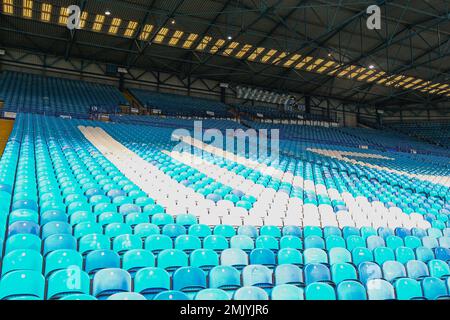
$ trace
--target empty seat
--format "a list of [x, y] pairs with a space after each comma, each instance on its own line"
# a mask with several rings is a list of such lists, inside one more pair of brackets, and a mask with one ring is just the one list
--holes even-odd
[[393, 283], [396, 279], [406, 277], [406, 270], [402, 263], [401, 263], [397, 261], [387, 261], [383, 263], [382, 268], [384, 279]]
[[170, 290], [170, 274], [162, 268], [151, 267], [147, 267], [138, 270], [135, 275], [134, 280], [134, 291], [139, 293], [143, 295], [148, 299], [152, 299], [155, 295], [163, 291]]
[[371, 262], [361, 262], [358, 267], [359, 277], [360, 281], [365, 285], [369, 280], [374, 279], [381, 279], [382, 277], [382, 271], [379, 265], [375, 263]]
[[324, 250], [316, 248], [311, 248], [304, 250], [303, 254], [304, 258], [304, 262], [305, 264], [314, 263], [328, 263], [328, 258], [326, 253]]
[[304, 292], [303, 288], [300, 288], [296, 286], [289, 284], [281, 284], [283, 285], [278, 285], [274, 287], [271, 293], [271, 299], [274, 300], [304, 300]]
[[234, 295], [234, 300], [269, 300], [268, 294], [263, 289], [256, 287], [242, 287], [237, 290]]
[[259, 264], [264, 265], [270, 267], [274, 267], [276, 263], [275, 258], [275, 254], [271, 250], [264, 248], [260, 248], [252, 250], [249, 256], [250, 262], [250, 264]]
[[302, 265], [303, 263], [303, 257], [302, 253], [298, 250], [289, 248], [286, 248], [279, 250], [277, 255], [278, 265], [287, 264]]
[[134, 292], [121, 292], [112, 295], [107, 298], [107, 300], [146, 300], [146, 298], [142, 295], [138, 293]]
[[352, 262], [352, 258], [351, 254], [347, 249], [339, 247], [335, 247], [330, 250], [329, 251], [328, 256], [329, 254], [329, 263], [332, 265], [337, 263], [341, 263]]
[[149, 250], [156, 254], [163, 250], [167, 249], [171, 249], [173, 248], [173, 244], [172, 239], [168, 236], [166, 235], [154, 234], [153, 235], [149, 235], [145, 240], [145, 242], [144, 246], [146, 250]]
[[188, 254], [193, 251], [201, 248], [201, 243], [200, 239], [196, 236], [190, 235], [179, 235], [175, 240], [174, 244], [176, 249], [182, 250]]
[[172, 290], [168, 290], [170, 291], [165, 291], [161, 292], [154, 296], [153, 300], [189, 300], [189, 297], [184, 293], [180, 291]]
[[104, 299], [113, 294], [120, 292], [124, 292], [131, 291], [131, 278], [130, 274], [126, 271], [118, 268], [109, 268], [107, 269], [102, 269], [96, 273], [93, 279], [93, 284], [92, 291], [93, 295], [99, 299]]
[[445, 297], [449, 294], [448, 293], [445, 282], [442, 280], [438, 278], [434, 277], [426, 277], [421, 281], [424, 297], [430, 300], [434, 300]]
[[365, 287], [360, 283], [356, 281], [348, 280], [340, 282], [337, 286], [337, 294], [338, 300], [367, 300], [367, 295]]
[[240, 287], [241, 287], [241, 281], [240, 272], [236, 268], [229, 266], [217, 266], [210, 270], [209, 277], [209, 284], [210, 288], [216, 288], [226, 290], [226, 291], [233, 290], [233, 291]]
[[359, 266], [360, 263], [365, 262], [371, 262], [373, 261], [373, 257], [372, 253], [369, 249], [362, 247], [357, 247], [353, 249], [352, 254], [352, 260], [355, 266]]
[[76, 250], [77, 248], [77, 242], [75, 238], [70, 234], [56, 234], [48, 236], [44, 241], [43, 246], [43, 252], [44, 256], [48, 253], [55, 250], [63, 249], [72, 250]]
[[18, 249], [8, 253], [8, 254], [4, 256], [2, 263], [2, 270], [1, 274], [3, 276], [9, 272], [19, 270], [31, 270], [41, 272], [42, 270], [43, 261], [42, 257], [38, 252], [34, 250], [24, 249]]
[[422, 298], [423, 295], [421, 286], [419, 282], [413, 279], [407, 278], [400, 278], [402, 279], [397, 279], [394, 284], [397, 299], [402, 300], [409, 300], [413, 299]]
[[429, 276], [429, 271], [427, 266], [423, 261], [417, 260], [411, 260], [406, 263], [406, 267], [407, 273], [409, 278], [416, 279], [416, 280], [425, 277]]
[[185, 292], [197, 292], [201, 290], [206, 288], [206, 275], [203, 270], [197, 267], [183, 267], [176, 270], [173, 275], [173, 289]]
[[195, 296], [195, 300], [210, 300], [214, 301], [223, 300], [231, 300], [231, 298], [224, 290], [218, 289], [217, 289], [210, 288], [199, 291]]
[[336, 263], [331, 266], [331, 273], [333, 282], [337, 285], [343, 281], [348, 280], [356, 280], [358, 279], [357, 274], [357, 272], [353, 265], [352, 265], [348, 263]]
[[300, 285], [304, 284], [303, 272], [298, 266], [291, 264], [284, 264], [282, 265], [278, 265], [275, 270], [275, 284], [278, 285], [287, 284]]
[[306, 265], [304, 269], [305, 281], [306, 285], [308, 285], [314, 282], [322, 282], [331, 281], [331, 274], [329, 268], [323, 264], [315, 263], [311, 263]]
[[247, 264], [248, 266], [248, 256], [243, 250], [230, 248], [231, 249], [227, 249], [223, 250], [220, 256], [220, 261], [221, 265], [228, 266], [232, 266], [238, 269], [243, 269]]
[[224, 236], [218, 235], [212, 235], [205, 237], [205, 238], [203, 242], [203, 247], [206, 249], [211, 249], [220, 252], [228, 248], [229, 246], [228, 242]]
[[45, 260], [45, 271], [44, 273], [46, 277], [50, 275], [53, 272], [57, 270], [66, 269], [70, 267], [77, 267], [82, 270], [83, 262], [83, 258], [80, 253], [74, 250], [69, 250], [61, 249], [50, 252], [46, 257]]
[[53, 272], [48, 278], [47, 299], [59, 299], [65, 296], [75, 294], [89, 294], [90, 286], [90, 281], [89, 276], [86, 272], [82, 271], [80, 267], [75, 266]]
[[428, 262], [428, 266], [429, 272], [432, 277], [435, 277], [440, 278], [446, 276], [450, 276], [450, 266], [445, 262], [441, 260], [436, 260], [436, 259]]
[[38, 299], [42, 300], [44, 297], [45, 280], [41, 273], [36, 271], [30, 270], [21, 270], [19, 271], [14, 271], [10, 272], [2, 277], [0, 281], [0, 299], [10, 300], [23, 299]]
[[304, 248], [307, 249], [312, 248], [325, 249], [325, 243], [323, 239], [319, 236], [315, 235], [310, 235], [304, 239]]
[[369, 300], [388, 300], [395, 299], [395, 292], [393, 287], [390, 283], [385, 280], [381, 279], [371, 279], [366, 282], [367, 292]]
[[408, 247], [397, 247], [395, 250], [395, 254], [396, 260], [403, 264], [405, 264], [409, 261], [417, 259], [416, 258], [413, 249], [412, 249]]
[[188, 266], [188, 255], [181, 250], [173, 249], [165, 249], [158, 254], [157, 259], [157, 266], [166, 270], [170, 272], [174, 271], [179, 268]]
[[334, 288], [330, 285], [326, 283], [312, 283], [307, 286], [305, 290], [305, 294], [306, 300], [336, 300], [336, 294]]
[[155, 267], [155, 257], [153, 253], [148, 250], [140, 249], [133, 249], [125, 252], [122, 258], [122, 268], [130, 273], [132, 276], [139, 270], [146, 267]]
[[111, 250], [94, 250], [89, 253], [86, 257], [85, 262], [85, 271], [90, 274], [95, 274], [98, 270], [108, 268], [120, 268], [120, 259], [119, 255], [115, 252]]
[[242, 274], [243, 284], [245, 286], [255, 286], [263, 288], [269, 288], [273, 287], [272, 272], [270, 269], [265, 266], [259, 265], [249, 265], [243, 268]]
[[249, 236], [243, 235], [237, 235], [230, 238], [230, 248], [235, 248], [245, 250], [243, 251], [249, 252], [254, 249], [255, 245], [253, 241]]

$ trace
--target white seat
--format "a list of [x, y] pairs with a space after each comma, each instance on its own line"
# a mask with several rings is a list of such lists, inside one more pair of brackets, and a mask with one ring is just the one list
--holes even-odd
[[199, 223], [201, 224], [205, 224], [210, 226], [214, 226], [222, 224], [221, 223], [220, 219], [218, 216], [210, 215], [201, 215], [199, 218]]
[[222, 224], [230, 225], [235, 226], [240, 226], [242, 225], [242, 221], [241, 217], [234, 215], [229, 215], [222, 217]]
[[261, 226], [263, 225], [263, 221], [261, 217], [253, 216], [249, 216], [251, 215], [244, 217], [244, 225]]

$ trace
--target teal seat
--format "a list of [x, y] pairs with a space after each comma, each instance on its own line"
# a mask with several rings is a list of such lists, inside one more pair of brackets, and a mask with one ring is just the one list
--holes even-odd
[[227, 225], [217, 225], [214, 229], [213, 234], [222, 236], [226, 238], [230, 238], [235, 235], [236, 235], [236, 231], [233, 226]]
[[229, 246], [227, 239], [224, 236], [220, 235], [210, 235], [206, 237], [205, 236], [203, 243], [203, 247], [206, 249], [211, 249], [215, 251], [220, 252], [228, 248]]
[[274, 226], [265, 225], [260, 228], [260, 236], [265, 236], [263, 235], [271, 236], [276, 238], [280, 238], [281, 236], [281, 231], [279, 227], [275, 226]]
[[420, 283], [417, 281], [413, 279], [407, 278], [402, 278], [395, 281], [394, 286], [396, 293], [396, 298], [399, 300], [410, 300], [423, 297], [422, 289]]
[[151, 221], [154, 224], [158, 226], [163, 226], [165, 225], [174, 223], [174, 220], [172, 216], [168, 214], [164, 213], [157, 213], [152, 216]]
[[267, 292], [262, 289], [258, 287], [250, 286], [245, 286], [247, 287], [242, 287], [237, 290], [234, 295], [234, 300], [269, 300], [269, 298]]
[[212, 234], [211, 231], [210, 227], [204, 224], [193, 224], [195, 225], [191, 225], [188, 230], [188, 234], [196, 236], [202, 239]]
[[155, 234], [148, 236], [145, 240], [145, 244], [144, 246], [146, 250], [149, 250], [156, 254], [157, 253], [163, 250], [167, 249], [171, 249], [173, 248], [173, 244], [172, 240], [169, 236], [157, 234]]
[[132, 227], [142, 223], [149, 223], [150, 220], [148, 214], [146, 213], [137, 212], [133, 212], [128, 214], [125, 216], [125, 222]]
[[305, 226], [303, 229], [303, 234], [304, 238], [305, 238], [309, 236], [316, 236], [321, 237], [323, 236], [321, 228], [316, 226]]
[[74, 294], [89, 294], [90, 283], [90, 279], [87, 273], [81, 269], [77, 267], [69, 267], [69, 268], [56, 271], [51, 274], [48, 278], [47, 299], [59, 299], [67, 295]]
[[365, 249], [366, 245], [365, 240], [361, 237], [357, 235], [351, 235], [346, 238], [347, 246], [346, 246], [349, 251], [354, 251], [352, 250], [358, 247], [364, 247]]
[[157, 264], [158, 268], [162, 268], [168, 271], [168, 272], [172, 272], [181, 267], [188, 266], [188, 255], [181, 250], [173, 249], [165, 249], [158, 254], [157, 260]]
[[133, 249], [125, 252], [122, 258], [122, 268], [129, 272], [132, 276], [139, 270], [143, 268], [150, 267], [155, 267], [155, 257], [153, 253], [148, 250], [140, 249]]
[[373, 260], [373, 256], [372, 252], [368, 249], [364, 247], [357, 247], [353, 249], [352, 254], [352, 259], [355, 266], [359, 266], [360, 263], [368, 261], [368, 262], [372, 262]]
[[417, 259], [416, 258], [413, 249], [408, 247], [397, 247], [395, 250], [395, 254], [396, 260], [403, 264], [405, 264], [409, 261]]
[[37, 211], [30, 209], [16, 209], [9, 214], [9, 223], [10, 225], [15, 222], [18, 221], [28, 221], [36, 223], [40, 222], [39, 221], [39, 216], [37, 212]]
[[346, 244], [344, 239], [340, 236], [336, 235], [329, 235], [331, 236], [327, 236], [325, 240], [327, 250], [330, 250], [334, 248], [346, 248]]
[[303, 248], [302, 240], [299, 237], [295, 236], [288, 235], [286, 236], [281, 237], [280, 242], [280, 247], [281, 249], [286, 248], [290, 248], [295, 249], [302, 250]]
[[305, 290], [305, 294], [306, 300], [336, 300], [336, 294], [334, 288], [330, 285], [325, 283], [315, 282], [308, 285]]
[[340, 247], [335, 247], [328, 251], [329, 259], [329, 263], [332, 265], [336, 263], [343, 263], [352, 262], [352, 258], [351, 254], [347, 249]]
[[14, 271], [10, 272], [2, 277], [0, 283], [0, 299], [4, 300], [27, 299], [38, 299], [42, 300], [44, 298], [45, 280], [41, 273], [41, 272], [30, 270], [22, 270], [20, 271]]
[[183, 250], [184, 252], [188, 253], [188, 254], [197, 249], [198, 249], [202, 248], [201, 241], [198, 237], [190, 235], [180, 235], [175, 239], [174, 244], [175, 249]]
[[394, 252], [391, 248], [383, 247], [378, 247], [373, 250], [374, 260], [374, 261], [380, 265], [381, 265], [385, 262], [391, 260], [395, 260], [395, 257]]
[[112, 245], [114, 251], [115, 251], [121, 255], [127, 251], [129, 250], [138, 249], [142, 249], [143, 244], [141, 238], [135, 235], [129, 234], [124, 234], [118, 236], [114, 238]]
[[227, 300], [231, 300], [231, 298], [224, 290], [213, 288], [207, 288], [209, 289], [204, 289], [198, 292], [195, 296], [194, 300], [209, 300], [214, 301]]
[[255, 247], [258, 248], [266, 248], [274, 251], [278, 251], [279, 247], [279, 244], [276, 238], [272, 236], [267, 236], [263, 235], [258, 237], [255, 242]]
[[39, 252], [35, 250], [25, 249], [18, 249], [10, 252], [3, 258], [2, 265], [2, 277], [9, 272], [19, 270], [31, 270], [41, 272], [42, 268], [43, 261], [42, 257]]
[[419, 247], [415, 249], [417, 260], [424, 261], [422, 262], [428, 263], [428, 261], [432, 260], [435, 258], [432, 249], [425, 247]]
[[96, 298], [90, 295], [86, 294], [70, 294], [61, 298], [60, 300], [97, 300]]
[[331, 273], [333, 282], [337, 285], [343, 281], [348, 280], [357, 280], [358, 278], [356, 269], [351, 264], [347, 263], [336, 263], [331, 266]]
[[31, 234], [17, 234], [10, 236], [6, 241], [6, 245], [5, 254], [7, 254], [15, 250], [20, 249], [25, 249], [34, 250], [38, 252], [41, 252], [41, 240], [38, 236]]
[[134, 234], [142, 238], [145, 238], [151, 235], [155, 235], [160, 234], [160, 230], [158, 226], [154, 224], [148, 223], [139, 223], [141, 224], [137, 224], [134, 228]]
[[337, 288], [337, 292], [338, 300], [367, 300], [367, 295], [365, 287], [359, 282], [351, 280], [346, 280], [348, 281], [343, 281], [338, 284]]
[[78, 251], [82, 254], [84, 255], [94, 250], [110, 249], [111, 246], [109, 237], [106, 236], [102, 234], [88, 234], [90, 235], [83, 236], [79, 241], [79, 247]]
[[187, 228], [188, 228], [193, 225], [197, 224], [197, 217], [191, 214], [178, 214], [176, 218], [176, 223], [184, 226]]
[[430, 260], [428, 263], [428, 268], [431, 276], [433, 277], [440, 278], [448, 276], [450, 276], [450, 267], [448, 263], [441, 260], [433, 259], [435, 260]]
[[64, 269], [78, 267], [76, 268], [82, 269], [83, 263], [83, 259], [80, 253], [74, 250], [59, 249], [51, 252], [46, 256], [45, 261], [45, 271], [44, 273], [47, 278], [53, 271]]
[[93, 234], [100, 234], [104, 231], [103, 230], [101, 225], [94, 222], [88, 221], [90, 222], [82, 222], [78, 224], [74, 227], [74, 237], [78, 239], [86, 235]]
[[278, 265], [286, 264], [303, 265], [303, 256], [300, 250], [289, 248], [284, 248], [280, 250], [279, 250], [277, 255]]
[[311, 248], [304, 250], [303, 254], [304, 258], [304, 262], [305, 264], [318, 263], [328, 263], [328, 259], [327, 254], [324, 250], [316, 248]]
[[96, 216], [94, 213], [86, 211], [77, 211], [72, 214], [71, 214], [69, 218], [70, 222], [72, 225], [76, 225], [80, 223], [87, 222], [95, 223], [96, 221]]
[[106, 224], [104, 234], [109, 237], [113, 238], [119, 236], [119, 235], [132, 234], [132, 230], [130, 226], [124, 223], [112, 223], [107, 225]]
[[386, 246], [394, 250], [400, 247], [404, 246], [404, 244], [402, 238], [397, 236], [388, 236], [385, 241], [386, 241]]
[[134, 280], [134, 291], [139, 293], [143, 295], [148, 299], [152, 299], [158, 293], [170, 290], [171, 284], [170, 274], [162, 268], [151, 267], [147, 267], [141, 269], [136, 272]]

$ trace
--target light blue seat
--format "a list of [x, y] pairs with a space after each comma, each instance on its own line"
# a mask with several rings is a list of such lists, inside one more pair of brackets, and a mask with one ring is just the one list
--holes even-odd
[[422, 262], [428, 263], [428, 261], [432, 260], [435, 258], [432, 249], [425, 247], [419, 247], [415, 249], [417, 260], [424, 261]]
[[83, 263], [83, 258], [80, 253], [75, 250], [71, 250], [59, 249], [61, 250], [56, 250], [49, 253], [45, 258], [45, 271], [44, 273], [47, 278], [52, 272], [59, 270], [70, 268], [77, 268], [82, 269]]
[[281, 264], [283, 265], [278, 265], [275, 269], [275, 277], [274, 275], [276, 285], [289, 284], [291, 284], [299, 286], [299, 285], [303, 285], [304, 283], [303, 271], [297, 266], [292, 264]]
[[368, 249], [373, 251], [376, 248], [385, 246], [385, 242], [384, 239], [376, 235], [370, 235], [366, 240]]
[[220, 264], [224, 266], [232, 266], [238, 269], [243, 269], [249, 263], [247, 254], [242, 250], [241, 249], [229, 248], [231, 249], [227, 249], [223, 250], [220, 256]]
[[327, 251], [328, 250], [330, 250], [334, 248], [346, 248], [346, 243], [344, 239], [340, 236], [336, 235], [330, 235], [325, 238]]
[[265, 225], [261, 227], [259, 231], [261, 237], [262, 236], [271, 236], [275, 238], [280, 238], [281, 236], [281, 231], [279, 227], [270, 225]]
[[322, 230], [320, 227], [314, 226], [305, 226], [303, 229], [303, 237], [306, 238], [313, 235], [313, 236], [322, 237], [323, 235]]
[[434, 300], [448, 296], [448, 292], [444, 281], [438, 278], [434, 277], [425, 277], [421, 282], [423, 293], [425, 298], [430, 300]]
[[290, 226], [284, 226], [282, 229], [282, 235], [285, 236], [295, 236], [301, 238], [302, 236], [302, 231], [300, 227], [296, 226], [288, 225]]
[[304, 300], [304, 292], [303, 288], [300, 288], [296, 286], [289, 284], [281, 284], [283, 285], [278, 285], [274, 287], [271, 293], [271, 300]]
[[90, 274], [94, 274], [99, 270], [109, 268], [120, 268], [120, 257], [117, 253], [112, 250], [93, 250], [87, 254], [85, 261], [85, 271]]
[[329, 259], [329, 263], [332, 265], [338, 263], [343, 263], [352, 262], [352, 256], [350, 252], [345, 248], [339, 247], [334, 247], [328, 251]]
[[379, 229], [378, 227], [377, 233], [379, 236], [386, 240], [386, 238], [390, 236], [394, 236], [395, 234], [393, 229], [385, 227], [380, 227]]
[[90, 284], [90, 280], [88, 274], [75, 265], [66, 269], [59, 270], [52, 273], [48, 278], [47, 299], [59, 299], [65, 296], [73, 294], [89, 294]]
[[93, 234], [99, 234], [103, 233], [103, 229], [101, 225], [94, 222], [81, 222], [74, 227], [74, 237], [78, 239], [86, 235]]
[[[152, 215], [151, 220], [152, 223], [158, 226], [161, 226], [174, 223], [174, 220], [172, 216], [168, 214], [164, 213], [155, 213], [157, 214]], [[145, 213], [145, 209], [144, 207], [144, 211]]]
[[109, 237], [112, 238], [125, 234], [132, 234], [132, 230], [130, 226], [124, 223], [111, 223], [107, 225], [106, 224], [104, 234]]
[[121, 292], [112, 295], [107, 298], [107, 300], [127, 300], [125, 301], [132, 300], [146, 300], [146, 298], [142, 295], [138, 293], [134, 292]]
[[423, 296], [422, 290], [421, 286], [419, 282], [413, 279], [407, 278], [400, 278], [395, 281], [394, 286], [396, 292], [396, 296], [398, 300], [410, 300], [420, 298], [424, 297]]
[[311, 248], [304, 250], [303, 255], [305, 264], [316, 263], [328, 263], [328, 259], [327, 254], [324, 250], [317, 248]]
[[210, 235], [206, 237], [205, 236], [203, 243], [203, 247], [206, 249], [211, 249], [215, 251], [220, 252], [230, 247], [227, 240], [224, 236], [220, 235]]
[[84, 255], [88, 253], [93, 250], [99, 250], [104, 249], [102, 250], [111, 249], [110, 238], [102, 234], [88, 234], [90, 235], [83, 236], [79, 241], [79, 247], [78, 251], [82, 254]]
[[273, 283], [272, 276], [273, 272], [265, 266], [261, 265], [249, 265], [243, 268], [242, 274], [243, 284], [245, 286], [256, 286], [264, 289], [273, 288]]
[[37, 251], [28, 249], [18, 249], [8, 253], [8, 254], [4, 256], [2, 263], [2, 276], [12, 271], [23, 270], [29, 270], [41, 272], [42, 270], [43, 260], [41, 255]]
[[279, 250], [277, 254], [278, 265], [286, 264], [303, 265], [303, 256], [300, 250], [293, 249], [289, 248], [286, 248]]
[[86, 294], [70, 294], [61, 298], [60, 300], [97, 300], [96, 298], [90, 295]]
[[165, 249], [160, 252], [157, 257], [157, 266], [166, 270], [169, 272], [172, 272], [179, 268], [188, 266], [188, 255], [181, 250], [173, 249]]
[[338, 284], [346, 280], [356, 280], [358, 279], [357, 272], [353, 265], [352, 265], [348, 263], [336, 263], [338, 264], [333, 264], [331, 267], [331, 274], [333, 282], [337, 285]]
[[141, 238], [135, 235], [129, 234], [124, 234], [116, 237], [114, 239], [112, 244], [113, 250], [121, 255], [127, 251], [129, 250], [138, 249], [142, 249], [142, 242]]
[[189, 228], [191, 226], [195, 224], [197, 224], [197, 219], [195, 215], [189, 214], [178, 214], [176, 218], [176, 223], [185, 227], [185, 228]]
[[321, 249], [325, 249], [325, 244], [324, 239], [319, 236], [315, 235], [311, 235], [309, 236], [304, 238], [304, 247], [305, 249], [316, 248]]
[[365, 287], [359, 282], [351, 280], [341, 281], [337, 286], [337, 290], [336, 288], [338, 300], [367, 300], [367, 295]]
[[209, 289], [204, 289], [198, 292], [195, 296], [195, 300], [207, 300], [214, 301], [227, 300], [231, 300], [231, 298], [225, 291], [220, 289], [208, 288]]
[[99, 271], [94, 275], [92, 289], [92, 293], [96, 298], [100, 299], [104, 299], [113, 294], [120, 292], [127, 292], [131, 291], [131, 278], [130, 274], [126, 271], [118, 268], [107, 268]]
[[134, 291], [144, 295], [147, 299], [151, 299], [157, 294], [164, 291], [170, 290], [171, 281], [169, 273], [165, 270], [161, 268], [151, 267], [147, 267], [138, 270], [135, 275], [134, 280]]
[[98, 215], [98, 223], [103, 226], [113, 223], [123, 223], [123, 216], [120, 214], [116, 212], [104, 212]]
[[437, 260], [435, 259], [428, 262], [428, 268], [431, 276], [434, 277], [441, 278], [446, 276], [450, 276], [450, 267], [448, 263], [441, 260]]
[[145, 240], [145, 244], [144, 246], [146, 250], [149, 250], [156, 254], [163, 250], [167, 249], [171, 249], [173, 248], [173, 244], [172, 240], [169, 236], [165, 235], [155, 234], [153, 234], [148, 236]]
[[256, 227], [248, 225], [243, 225], [238, 228], [237, 234], [240, 235], [244, 235], [249, 237], [253, 239], [256, 239], [259, 235], [258, 230]]
[[201, 249], [201, 241], [198, 237], [190, 235], [181, 235], [176, 238], [174, 243], [175, 245], [175, 249], [183, 250], [184, 251], [189, 254], [191, 252], [197, 249]]
[[310, 263], [305, 266], [304, 271], [305, 281], [306, 285], [308, 285], [314, 282], [327, 282], [331, 281], [331, 274], [329, 269], [326, 265], [318, 263]]
[[134, 228], [134, 234], [142, 238], [145, 238], [151, 235], [160, 234], [160, 230], [159, 227], [153, 224], [149, 223], [139, 223], [141, 224], [137, 224]]
[[373, 260], [373, 256], [372, 252], [368, 249], [364, 247], [357, 247], [353, 249], [352, 254], [352, 260], [355, 266], [359, 266], [360, 263], [365, 262], [372, 262]]
[[6, 244], [5, 253], [6, 254], [14, 250], [21, 249], [27, 249], [34, 250], [40, 252], [41, 250], [41, 240], [38, 236], [31, 234], [16, 234], [11, 236], [6, 240]]
[[423, 261], [417, 260], [411, 260], [406, 263], [406, 267], [407, 273], [409, 278], [416, 279], [416, 280], [429, 276], [429, 271], [427, 266]]
[[384, 279], [390, 282], [395, 282], [398, 278], [402, 278], [406, 277], [406, 270], [402, 263], [401, 263], [397, 261], [387, 261], [383, 263], [382, 268]]
[[172, 223], [171, 223], [164, 225], [162, 228], [162, 234], [168, 236], [173, 239], [174, 239], [181, 235], [185, 235], [187, 232], [185, 227], [184, 226]]
[[392, 260], [396, 260], [395, 259], [394, 251], [390, 248], [386, 247], [378, 247], [373, 250], [374, 260], [374, 261], [380, 265], [382, 265], [384, 262]]
[[8, 230], [8, 236], [11, 236], [17, 234], [31, 234], [39, 236], [40, 232], [40, 228], [38, 224], [31, 221], [16, 221], [9, 225]]
[[419, 238], [415, 236], [407, 236], [402, 240], [404, 240], [405, 246], [411, 248], [411, 249], [415, 249], [422, 246], [422, 242], [421, 242], [420, 238]]
[[395, 249], [395, 254], [396, 260], [403, 264], [405, 264], [409, 261], [414, 260], [416, 259], [414, 251], [411, 248], [407, 247], [399, 247]]
[[393, 286], [388, 281], [381, 279], [369, 279], [366, 284], [367, 292], [369, 300], [388, 300], [395, 299], [395, 292]]
[[227, 291], [233, 291], [241, 287], [241, 277], [240, 273], [236, 268], [229, 266], [217, 266], [212, 268], [209, 274], [209, 288], [216, 288], [221, 289]]
[[261, 288], [248, 286], [249, 287], [242, 287], [237, 290], [234, 294], [234, 300], [269, 300], [269, 296], [268, 296], [267, 292], [262, 289]]
[[424, 247], [428, 248], [433, 249], [439, 246], [439, 244], [437, 238], [430, 236], [426, 236], [422, 238], [422, 243]]
[[347, 239], [351, 236], [360, 236], [360, 230], [358, 228], [347, 226], [345, 226], [342, 230], [343, 235], [344, 239], [349, 240]]
[[365, 240], [361, 237], [357, 235], [350, 235], [350, 236], [346, 238], [347, 245], [347, 249], [350, 251], [354, 251], [352, 250], [356, 248], [362, 248], [360, 247], [366, 248], [366, 244]]
[[283, 236], [280, 240], [280, 247], [281, 249], [286, 248], [291, 248], [301, 250], [303, 249], [303, 245], [302, 241], [299, 237], [295, 236], [287, 235], [289, 236]]
[[149, 223], [149, 216], [145, 213], [137, 212], [133, 212], [128, 214], [125, 216], [125, 223], [133, 227], [139, 224], [144, 223]]
[[243, 235], [236, 235], [230, 238], [230, 248], [234, 248], [241, 249], [246, 252], [249, 252], [253, 250], [255, 246], [254, 241], [249, 236]]
[[173, 289], [185, 292], [197, 292], [207, 287], [206, 282], [206, 276], [205, 272], [201, 269], [197, 267], [183, 267], [176, 270], [173, 275]]
[[402, 247], [404, 245], [403, 240], [401, 237], [397, 236], [388, 236], [385, 241], [386, 241], [386, 246], [394, 250], [398, 248], [398, 247]]
[[323, 235], [325, 239], [329, 236], [333, 235], [336, 236], [342, 237], [342, 232], [340, 228], [339, 227], [331, 226], [325, 226], [323, 229]]
[[330, 285], [326, 283], [316, 282], [317, 283], [312, 283], [307, 286], [305, 290], [305, 296], [306, 300], [336, 300], [336, 294], [334, 288]]
[[212, 234], [210, 227], [204, 224], [194, 224], [189, 227], [188, 232], [189, 235], [193, 235], [198, 237], [201, 239], [203, 239], [208, 236]]
[[363, 262], [358, 265], [359, 280], [365, 285], [369, 280], [374, 279], [379, 279], [383, 278], [382, 273], [382, 271], [379, 265], [375, 263], [371, 262]]
[[274, 251], [278, 251], [279, 247], [279, 245], [278, 241], [275, 237], [267, 235], [262, 235], [257, 238], [255, 242], [256, 245], [254, 246], [257, 248], [266, 248]]
[[189, 300], [189, 297], [184, 293], [180, 291], [172, 290], [168, 291], [164, 291], [157, 294], [153, 299], [154, 300]]
[[127, 271], [133, 276], [139, 270], [143, 268], [150, 267], [155, 267], [155, 256], [151, 251], [142, 249], [133, 249], [127, 251], [123, 254], [122, 261], [122, 268]]
[[2, 277], [0, 281], [0, 299], [5, 300], [28, 299], [37, 299], [42, 300], [44, 297], [45, 284], [45, 280], [41, 273], [37, 271], [29, 270], [22, 270], [18, 271], [14, 271], [10, 272]]

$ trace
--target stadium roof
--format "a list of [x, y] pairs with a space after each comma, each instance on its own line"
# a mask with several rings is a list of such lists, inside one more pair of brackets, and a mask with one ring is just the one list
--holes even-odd
[[[337, 98], [345, 101], [378, 106], [419, 103], [430, 104], [450, 101], [450, 46], [449, 1], [441, 0], [414, 1], [256, 0], [207, 1], [203, 0], [132, 0], [126, 1], [104, 0], [72, 0], [82, 11], [80, 30], [70, 31], [67, 27], [68, 1], [1, 0], [2, 14], [0, 22], [0, 45], [60, 55], [66, 58], [75, 57], [113, 63], [122, 66], [164, 71], [179, 74], [183, 77], [193, 76], [307, 94]], [[369, 30], [366, 25], [368, 15], [365, 8], [375, 3], [381, 8], [382, 21], [381, 30]]]

